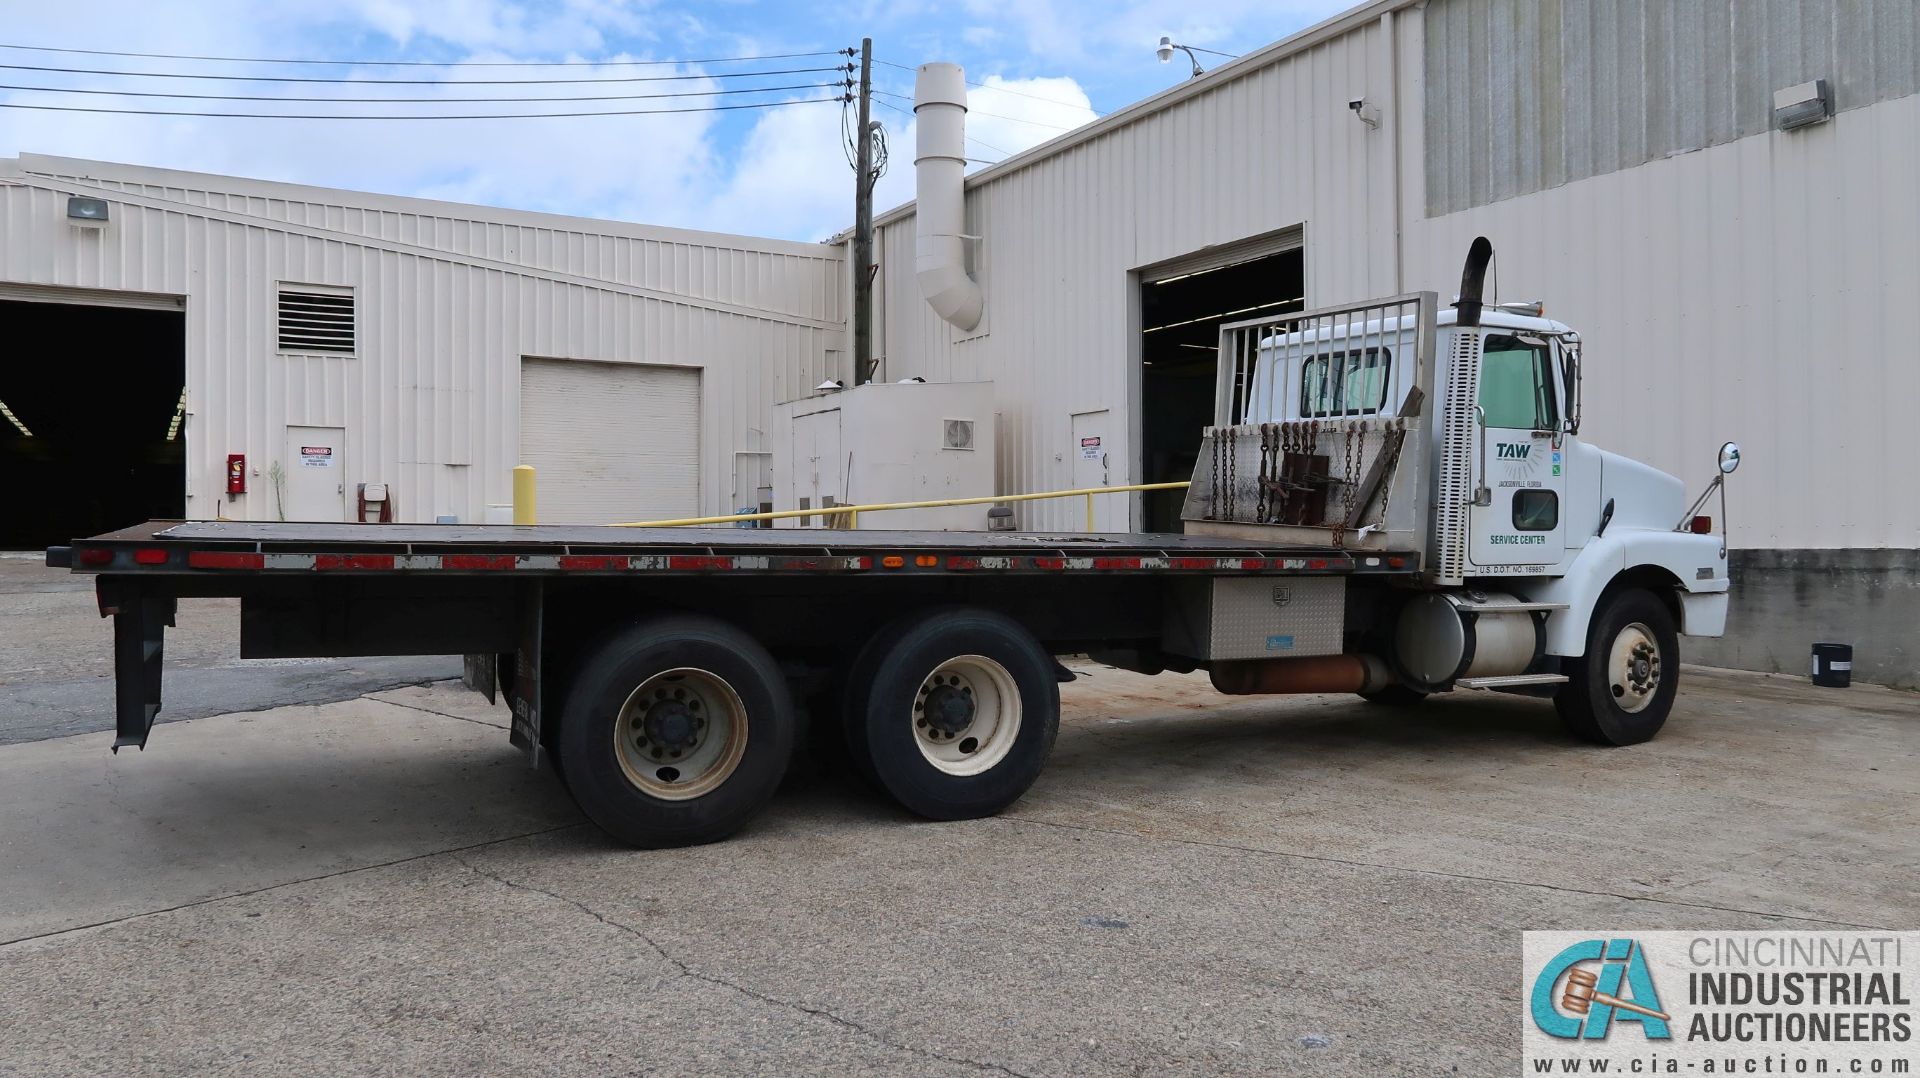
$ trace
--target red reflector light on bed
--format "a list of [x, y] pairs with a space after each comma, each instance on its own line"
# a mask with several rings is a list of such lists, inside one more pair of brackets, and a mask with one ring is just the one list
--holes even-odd
[[440, 568], [444, 570], [512, 570], [515, 566], [515, 558], [511, 556], [467, 555], [443, 555], [440, 560]]
[[1066, 559], [1061, 557], [1035, 557], [1031, 560], [1035, 567], [1041, 569], [1057, 570], [1066, 568]]
[[1690, 531], [1694, 534], [1711, 534], [1712, 530], [1711, 516], [1699, 515], [1691, 518], [1690, 525]]
[[110, 564], [114, 556], [112, 550], [97, 548], [79, 550], [77, 558], [80, 564], [88, 566], [101, 566]]
[[727, 570], [735, 567], [733, 558], [729, 556], [695, 555], [671, 555], [668, 560], [668, 568], [672, 570]]
[[1138, 569], [1142, 567], [1142, 560], [1138, 557], [1102, 557], [1093, 559], [1093, 568], [1101, 570], [1128, 569]]
[[211, 551], [193, 551], [188, 554], [188, 567], [198, 569], [264, 569], [264, 555], [258, 553]]
[[168, 559], [167, 551], [160, 548], [140, 548], [134, 552], [134, 563], [141, 565], [165, 565]]

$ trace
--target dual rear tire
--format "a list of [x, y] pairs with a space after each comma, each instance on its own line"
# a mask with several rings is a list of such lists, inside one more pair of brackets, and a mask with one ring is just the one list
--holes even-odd
[[[585, 658], [564, 695], [554, 747], [556, 768], [581, 810], [621, 842], [644, 848], [678, 847], [720, 841], [755, 816], [776, 791], [792, 757], [798, 722], [784, 672], [761, 644], [739, 628], [705, 615], [671, 615], [647, 619], [608, 637]], [[1059, 700], [1051, 656], [1021, 625], [1002, 615], [975, 608], [951, 608], [909, 615], [875, 635], [851, 666], [839, 697], [843, 743], [855, 769], [906, 809], [934, 820], [958, 820], [994, 814], [1021, 797], [1039, 775], [1058, 731]]]
[[853, 769], [907, 810], [933, 820], [970, 819], [996, 814], [1024, 794], [1042, 770], [1058, 731], [1059, 695], [1051, 657], [1024, 627], [1003, 615], [977, 608], [948, 608], [913, 614], [884, 628], [863, 648], [849, 670], [840, 715], [846, 750]]
[[778, 787], [792, 752], [795, 728], [793, 704], [782, 671], [763, 646], [738, 628], [708, 616], [676, 615], [650, 619], [610, 636], [586, 659], [565, 695], [556, 744], [557, 766], [578, 806], [598, 825], [620, 841], [643, 848], [681, 847], [717, 841], [737, 831], [763, 807]]

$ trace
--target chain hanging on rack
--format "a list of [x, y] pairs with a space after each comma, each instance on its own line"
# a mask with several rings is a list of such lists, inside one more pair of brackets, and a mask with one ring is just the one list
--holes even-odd
[[1232, 520], [1237, 519], [1236, 511], [1237, 507], [1236, 475], [1237, 469], [1236, 460], [1237, 456], [1236, 429], [1229, 427], [1224, 430], [1226, 437], [1226, 462], [1227, 480], [1226, 485], [1227, 519]]

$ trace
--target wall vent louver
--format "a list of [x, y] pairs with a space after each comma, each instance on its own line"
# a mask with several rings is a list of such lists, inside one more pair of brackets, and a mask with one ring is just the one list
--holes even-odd
[[354, 353], [356, 343], [354, 298], [351, 293], [310, 291], [295, 287], [282, 287], [278, 293], [277, 316], [277, 342], [279, 350], [289, 352]]

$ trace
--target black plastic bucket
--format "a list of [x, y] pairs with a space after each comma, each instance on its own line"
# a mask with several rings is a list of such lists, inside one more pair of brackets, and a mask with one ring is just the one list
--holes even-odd
[[1850, 644], [1828, 643], [1814, 643], [1812, 647], [1812, 670], [1811, 679], [1813, 684], [1826, 687], [1846, 688], [1851, 684], [1852, 648]]

